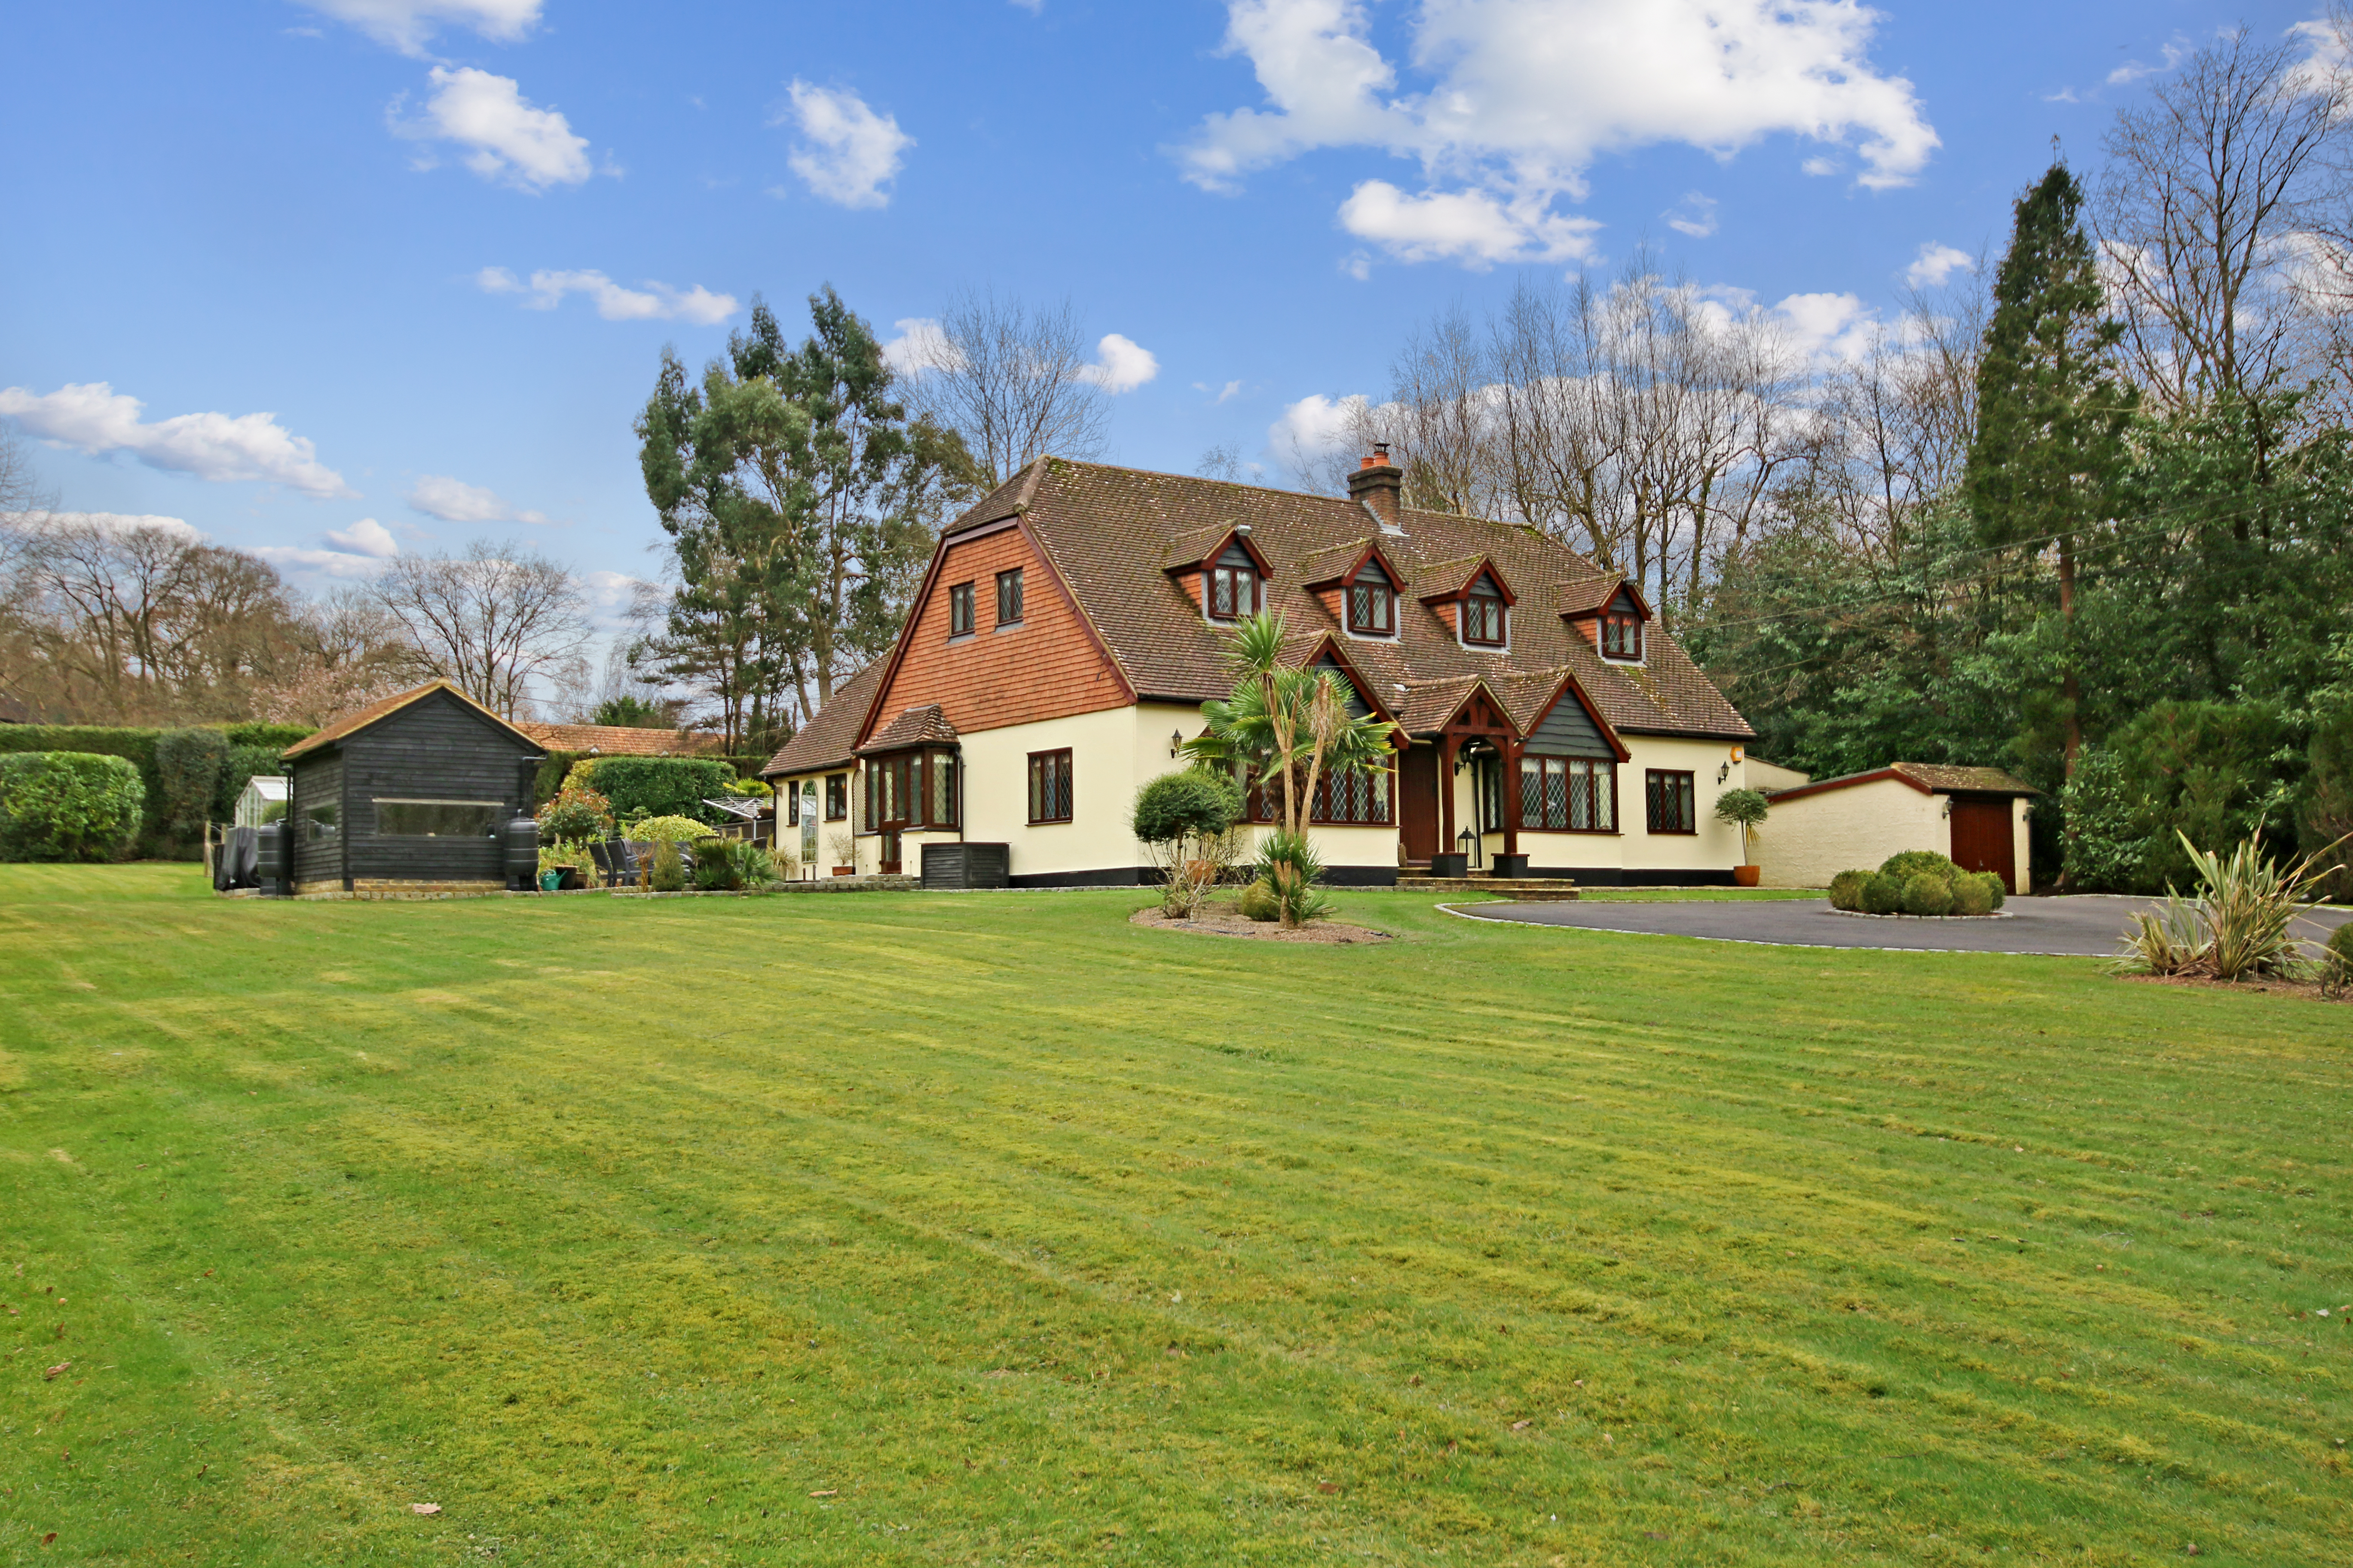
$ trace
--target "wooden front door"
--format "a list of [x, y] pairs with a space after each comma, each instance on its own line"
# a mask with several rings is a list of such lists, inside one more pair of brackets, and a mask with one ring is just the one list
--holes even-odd
[[1400, 754], [1398, 766], [1398, 816], [1405, 852], [1409, 860], [1426, 861], [1440, 850], [1438, 748], [1425, 744], [1414, 744]]
[[1956, 796], [1951, 797], [1950, 831], [1950, 858], [1966, 871], [1992, 871], [2000, 877], [2008, 892], [2015, 893], [2016, 852], [2011, 805], [2010, 799]]
[[883, 875], [899, 875], [902, 870], [901, 835], [896, 829], [886, 829], [880, 836], [880, 858], [878, 869]]

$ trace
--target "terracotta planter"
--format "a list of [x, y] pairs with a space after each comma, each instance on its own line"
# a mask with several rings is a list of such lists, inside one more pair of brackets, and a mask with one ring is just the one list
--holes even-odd
[[855, 868], [851, 867], [837, 866], [832, 868], [832, 875], [838, 877], [844, 877], [855, 875]]
[[1761, 867], [1755, 865], [1741, 865], [1733, 868], [1736, 887], [1755, 888], [1760, 885]]

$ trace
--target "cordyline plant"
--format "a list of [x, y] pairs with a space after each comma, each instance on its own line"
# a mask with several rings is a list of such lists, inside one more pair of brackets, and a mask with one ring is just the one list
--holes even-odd
[[2200, 879], [2198, 896], [2187, 901], [2169, 889], [2165, 905], [2154, 913], [2137, 913], [2116, 967], [2120, 973], [2158, 975], [2208, 975], [2226, 982], [2269, 975], [2291, 976], [2306, 967], [2292, 927], [2311, 903], [2309, 896], [2332, 868], [2324, 858], [2346, 840], [2341, 839], [2284, 868], [2264, 857], [2252, 836], [2223, 856], [2201, 850], [2185, 835], [2178, 834]]
[[1208, 730], [1185, 748], [1194, 760], [1226, 768], [1271, 790], [1280, 781], [1282, 825], [1261, 851], [1261, 864], [1282, 906], [1283, 925], [1293, 928], [1314, 917], [1323, 902], [1311, 888], [1321, 867], [1306, 838], [1305, 822], [1320, 782], [1377, 771], [1388, 764], [1390, 726], [1370, 716], [1357, 719], [1348, 713], [1348, 687], [1335, 672], [1292, 668], [1282, 659], [1288, 627], [1280, 613], [1264, 612], [1239, 621], [1229, 637], [1225, 658], [1238, 679], [1229, 699], [1202, 705]]

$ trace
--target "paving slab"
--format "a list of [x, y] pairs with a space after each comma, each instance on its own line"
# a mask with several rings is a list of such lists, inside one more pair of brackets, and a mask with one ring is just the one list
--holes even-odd
[[[1859, 917], [1831, 910], [1824, 900], [1699, 900], [1676, 902], [1470, 903], [1450, 906], [1464, 917], [1586, 930], [1791, 946], [2108, 957], [2117, 952], [2132, 912], [2155, 909], [2162, 900], [2126, 896], [2013, 897], [2005, 903], [2002, 918], [1926, 920]], [[2353, 916], [2353, 908], [2313, 910], [2302, 931], [2315, 943]]]

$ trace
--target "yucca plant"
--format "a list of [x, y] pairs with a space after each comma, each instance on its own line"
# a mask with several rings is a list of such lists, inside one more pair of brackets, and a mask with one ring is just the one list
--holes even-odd
[[2337, 847], [2332, 843], [2284, 869], [2264, 856], [2252, 835], [2224, 856], [2200, 849], [2185, 834], [2177, 833], [2200, 883], [2195, 902], [2186, 902], [2169, 889], [2166, 906], [2155, 914], [2137, 914], [2118, 966], [2126, 972], [2158, 974], [2200, 973], [2232, 982], [2253, 977], [2294, 975], [2306, 967], [2293, 927], [2312, 902], [2308, 896], [2331, 868], [2323, 858]]

